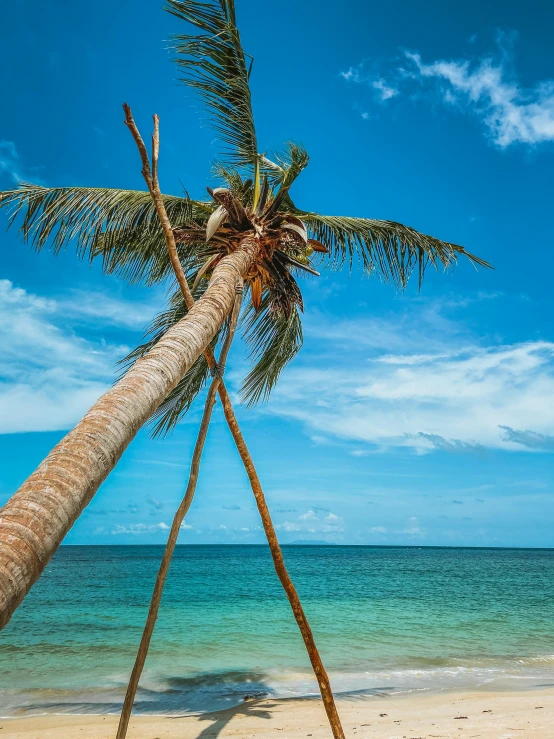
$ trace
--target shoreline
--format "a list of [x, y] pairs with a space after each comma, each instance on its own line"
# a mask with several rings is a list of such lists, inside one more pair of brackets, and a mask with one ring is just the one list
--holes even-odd
[[[482, 739], [509, 739], [513, 737], [535, 737], [541, 739], [551, 738], [554, 719], [554, 687], [512, 691], [475, 691], [371, 696], [339, 698], [337, 702], [346, 736], [388, 739], [450, 739], [455, 736], [478, 737]], [[328, 739], [330, 732], [322, 703], [316, 699], [264, 699], [244, 701], [238, 706], [215, 712], [192, 715], [142, 715], [131, 718], [128, 739], [214, 739], [218, 737], [247, 737], [262, 739], [278, 736], [296, 738], [310, 736], [314, 739]], [[47, 714], [39, 716], [0, 719], [0, 737], [12, 739], [73, 739], [78, 736], [88, 739], [111, 739], [115, 734], [118, 715]]]

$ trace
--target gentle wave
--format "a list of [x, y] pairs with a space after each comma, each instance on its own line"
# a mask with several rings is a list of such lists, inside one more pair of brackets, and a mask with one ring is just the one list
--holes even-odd
[[[446, 666], [374, 670], [363, 672], [333, 672], [330, 676], [337, 697], [362, 699], [377, 695], [409, 694], [415, 692], [439, 692], [457, 690], [487, 690], [534, 689], [554, 685], [554, 655], [539, 655], [533, 657], [515, 658], [500, 664], [490, 659], [484, 659], [471, 663], [467, 660], [450, 660], [451, 664]], [[307, 672], [263, 671], [255, 672], [233, 670], [225, 672], [205, 673], [184, 677], [165, 677], [146, 673], [137, 695], [134, 711], [139, 714], [186, 714], [210, 712], [236, 706], [245, 700], [269, 698], [278, 699], [311, 698], [319, 695], [314, 676]], [[56, 714], [95, 714], [118, 713], [121, 709], [126, 685], [121, 675], [105, 685], [72, 690], [47, 688], [18, 690], [0, 690], [1, 713], [3, 718], [25, 715]]]

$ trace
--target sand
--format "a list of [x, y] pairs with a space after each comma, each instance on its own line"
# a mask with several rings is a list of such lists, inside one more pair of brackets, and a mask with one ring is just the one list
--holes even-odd
[[[453, 737], [489, 739], [507, 739], [519, 737], [554, 738], [554, 688], [521, 692], [495, 692], [453, 693], [399, 697], [374, 697], [339, 701], [339, 710], [347, 738], [378, 737], [382, 739], [449, 739]], [[132, 719], [127, 739], [206, 739], [218, 737], [297, 738], [329, 739], [330, 733], [321, 703], [314, 700], [296, 700], [282, 701], [266, 699], [246, 702], [233, 709], [197, 716], [141, 716]], [[0, 739], [114, 739], [117, 723], [116, 716], [49, 716], [0, 720]]]

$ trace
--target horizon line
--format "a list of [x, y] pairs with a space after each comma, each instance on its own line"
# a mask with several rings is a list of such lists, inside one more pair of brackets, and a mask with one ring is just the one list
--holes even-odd
[[[297, 544], [293, 542], [280, 543], [280, 546], [308, 547], [312, 548], [335, 547], [363, 548], [384, 549], [398, 548], [409, 549], [465, 549], [488, 550], [529, 550], [554, 551], [554, 546], [495, 546], [467, 545], [463, 546], [453, 545], [412, 545], [390, 544], [337, 544], [332, 542], [324, 543], [305, 543]], [[177, 543], [176, 547], [219, 547], [223, 546], [234, 547], [261, 547], [268, 548], [268, 543]], [[155, 544], [151, 543], [103, 544], [92, 544], [61, 544], [59, 548], [68, 547], [165, 547], [165, 543]]]

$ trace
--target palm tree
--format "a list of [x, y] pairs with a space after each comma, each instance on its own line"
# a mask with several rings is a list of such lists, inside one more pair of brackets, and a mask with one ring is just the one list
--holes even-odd
[[[86, 505], [142, 425], [154, 415], [161, 433], [179, 419], [208, 379], [210, 365], [204, 353], [225, 336], [228, 316], [234, 304], [237, 277], [247, 285], [249, 306], [242, 326], [251, 347], [255, 364], [243, 382], [243, 398], [250, 405], [268, 396], [284, 366], [293, 358], [302, 344], [302, 293], [295, 278], [299, 272], [315, 273], [319, 262], [336, 265], [359, 263], [363, 269], [402, 289], [415, 269], [421, 283], [427, 264], [449, 268], [462, 254], [477, 264], [489, 266], [459, 246], [423, 234], [399, 223], [371, 219], [321, 215], [300, 209], [291, 198], [291, 186], [309, 162], [304, 148], [291, 144], [272, 161], [259, 151], [251, 104], [248, 66], [236, 25], [233, 0], [168, 0], [167, 10], [200, 30], [196, 35], [177, 35], [174, 45], [185, 82], [197, 91], [210, 113], [226, 152], [216, 170], [224, 186], [209, 190], [210, 200], [163, 195], [162, 199], [174, 235], [180, 263], [190, 281], [197, 302], [191, 307], [176, 293], [168, 310], [158, 317], [149, 340], [132, 355], [133, 365], [55, 448], [0, 511], [0, 627], [5, 625]], [[170, 276], [172, 268], [150, 192], [79, 187], [47, 188], [23, 184], [18, 189], [2, 194], [0, 205], [12, 206], [14, 217], [22, 213], [22, 237], [39, 249], [49, 245], [56, 252], [74, 241], [81, 256], [101, 260], [106, 272], [119, 275], [133, 282], [158, 283]]]
[[[214, 377], [207, 394], [201, 423], [192, 458], [189, 479], [184, 496], [175, 514], [157, 575], [145, 624], [123, 704], [116, 739], [125, 739], [136, 694], [160, 607], [164, 587], [180, 529], [195, 494], [201, 459], [215, 401], [219, 391], [227, 421], [250, 481], [277, 575], [285, 591], [305, 644], [321, 694], [334, 739], [345, 739], [329, 680], [295, 587], [288, 573], [262, 489], [252, 460], [241, 433], [223, 381], [224, 368], [239, 318], [244, 283], [240, 279], [235, 286], [237, 294], [218, 362], [210, 347], [203, 353]], [[168, 255], [186, 308], [190, 309], [195, 302], [178, 255], [175, 237], [164, 205], [158, 177], [159, 151], [159, 117], [154, 115], [151, 161], [129, 106], [124, 103], [125, 121], [137, 145], [142, 164], [142, 174], [154, 203], [166, 243]], [[166, 414], [165, 428], [159, 431], [166, 434], [176, 423], [177, 419], [170, 409]], [[194, 280], [199, 280], [201, 270]]]

